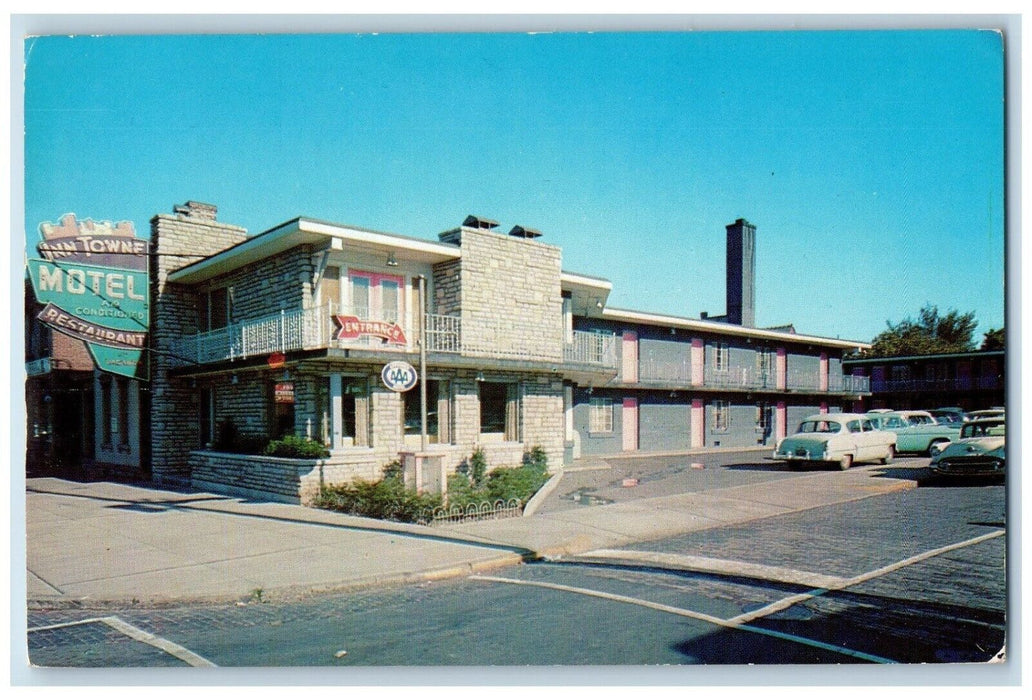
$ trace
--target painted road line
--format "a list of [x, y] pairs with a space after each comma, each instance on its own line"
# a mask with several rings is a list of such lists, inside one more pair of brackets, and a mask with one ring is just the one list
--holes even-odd
[[806, 586], [816, 588], [826, 588], [842, 584], [848, 580], [840, 577], [799, 570], [740, 561], [696, 556], [632, 550], [600, 549], [572, 557], [564, 557], [560, 561], [581, 563], [628, 562], [677, 571], [689, 571], [693, 573], [705, 573], [745, 577]]
[[894, 664], [898, 662], [886, 658], [798, 636], [727, 620], [703, 613], [636, 598], [589, 589], [538, 581], [532, 581], [480, 575], [473, 575], [471, 579], [482, 581], [537, 587], [579, 594], [611, 601], [630, 604], [705, 622], [721, 627], [758, 634], [817, 648], [879, 664]]
[[934, 549], [854, 577], [842, 579], [840, 583], [809, 592], [789, 597], [731, 619], [734, 622], [747, 622], [779, 612], [799, 603], [821, 596], [829, 592], [843, 590], [880, 577], [951, 551], [972, 546], [1005, 535], [1006, 531], [998, 530], [968, 540]]
[[180, 645], [158, 636], [144, 631], [122, 620], [116, 616], [97, 617], [65, 623], [36, 627], [28, 629], [28, 633], [65, 628], [73, 626], [98, 623], [102, 623], [131, 638], [154, 647], [177, 658], [194, 667], [217, 667], [213, 663]]

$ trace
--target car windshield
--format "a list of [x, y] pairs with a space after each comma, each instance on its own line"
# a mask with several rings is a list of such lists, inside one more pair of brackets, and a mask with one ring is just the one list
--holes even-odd
[[977, 438], [991, 436], [1005, 436], [1005, 425], [1004, 421], [979, 421], [981, 422], [967, 424], [963, 427], [961, 437], [964, 438]]
[[803, 433], [835, 433], [840, 432], [841, 428], [840, 424], [836, 422], [821, 420], [805, 421], [800, 425], [798, 432]]

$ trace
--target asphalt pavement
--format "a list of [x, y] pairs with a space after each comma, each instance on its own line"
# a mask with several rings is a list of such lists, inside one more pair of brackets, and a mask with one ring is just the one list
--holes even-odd
[[764, 463], [761, 452], [642, 456], [586, 460], [554, 477], [521, 518], [428, 526], [395, 523], [284, 504], [110, 482], [79, 482], [48, 478], [26, 480], [26, 591], [30, 608], [160, 605], [194, 602], [283, 600], [315, 593], [367, 588], [467, 575], [541, 558], [560, 558], [850, 501], [914, 487], [922, 470], [906, 462], [888, 467], [856, 467], [848, 471], [791, 472], [776, 463]]

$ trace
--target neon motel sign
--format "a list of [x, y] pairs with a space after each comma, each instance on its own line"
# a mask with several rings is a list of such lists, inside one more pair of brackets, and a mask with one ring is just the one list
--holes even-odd
[[27, 260], [29, 274], [37, 299], [45, 308], [36, 316], [39, 321], [59, 332], [85, 342], [97, 368], [103, 371], [139, 379], [146, 379], [147, 373], [143, 354], [149, 329], [149, 308], [148, 241], [136, 237], [131, 222], [120, 222], [114, 225], [107, 222], [76, 221], [74, 214], [68, 214], [57, 224], [46, 223], [39, 225], [43, 240], [36, 246], [41, 258]]

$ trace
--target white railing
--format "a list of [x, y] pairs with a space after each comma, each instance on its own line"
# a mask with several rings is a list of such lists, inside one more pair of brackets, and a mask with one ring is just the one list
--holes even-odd
[[672, 382], [680, 384], [691, 384], [692, 371], [690, 358], [660, 360], [650, 357], [640, 362], [639, 371], [639, 382]]
[[[336, 325], [332, 319], [334, 314], [357, 316], [364, 319], [396, 323], [396, 315], [377, 315], [382, 317], [372, 318], [366, 309], [326, 306], [285, 311], [264, 317], [231, 324], [227, 327], [182, 338], [173, 344], [172, 355], [184, 364], [203, 364], [229, 360], [236, 360], [282, 352], [333, 347], [379, 347], [379, 343], [366, 337], [334, 340]], [[428, 352], [457, 353], [462, 351], [460, 317], [427, 314], [427, 348]], [[410, 345], [392, 347], [399, 350], [412, 352], [416, 350], [417, 333], [410, 332], [406, 335]]]
[[616, 335], [609, 333], [600, 333], [580, 331], [573, 331], [570, 342], [564, 344], [563, 358], [565, 362], [589, 365], [595, 365], [607, 368], [615, 369], [618, 364], [616, 353]]
[[461, 317], [430, 314], [426, 314], [426, 348], [428, 352], [460, 353], [462, 349], [461, 338]]
[[777, 389], [777, 381], [775, 373], [746, 367], [737, 367], [719, 371], [707, 365], [704, 375], [704, 386], [720, 388], [763, 389]]
[[844, 375], [839, 378], [831, 378], [829, 382], [829, 390], [833, 392], [858, 393], [870, 393], [870, 378], [865, 376], [858, 376]]

